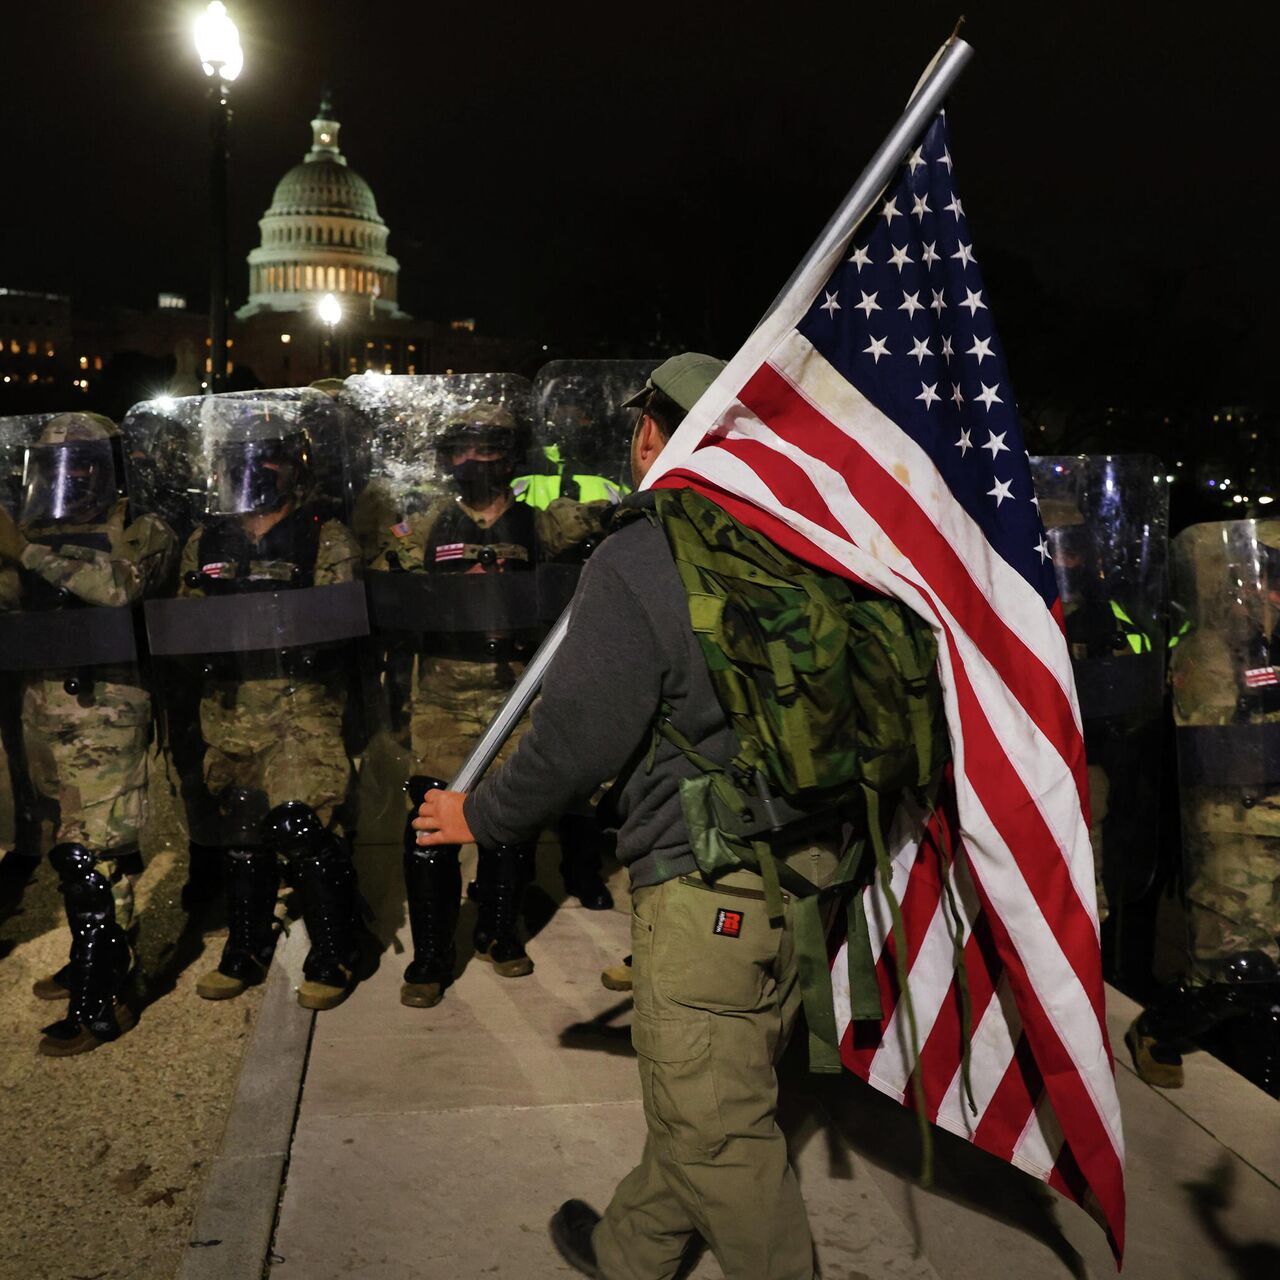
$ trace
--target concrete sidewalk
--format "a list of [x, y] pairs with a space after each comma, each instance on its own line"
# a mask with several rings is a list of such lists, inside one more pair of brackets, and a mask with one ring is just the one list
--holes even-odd
[[[644, 1137], [637, 1074], [629, 1043], [629, 1002], [599, 986], [599, 971], [629, 949], [625, 894], [617, 911], [603, 915], [540, 898], [548, 920], [529, 947], [538, 967], [532, 977], [505, 981], [474, 960], [437, 1010], [408, 1010], [397, 1003], [404, 955], [386, 951], [380, 969], [342, 1008], [317, 1017], [273, 1248], [272, 1274], [318, 1280], [354, 1275], [370, 1280], [494, 1277], [524, 1280], [571, 1276], [546, 1239], [546, 1221], [560, 1201], [575, 1194], [601, 1207], [639, 1155]], [[1081, 1210], [962, 1142], [938, 1134], [936, 1188], [924, 1193], [911, 1182], [918, 1161], [914, 1120], [903, 1109], [855, 1081], [815, 1079], [788, 1062], [784, 1113], [827, 1279], [1107, 1276], [1115, 1271], [1101, 1231]], [[1164, 1095], [1136, 1080], [1121, 1047], [1119, 1083], [1128, 1143], [1129, 1246], [1124, 1275], [1142, 1280], [1280, 1275], [1280, 1106], [1203, 1054], [1190, 1063], [1188, 1088]], [[403, 924], [397, 849], [364, 849], [360, 875], [388, 937]], [[1117, 1045], [1134, 1008], [1113, 992], [1112, 1033]], [[554, 853], [542, 858], [545, 885], [554, 882]], [[708, 1255], [692, 1275], [721, 1275]]]

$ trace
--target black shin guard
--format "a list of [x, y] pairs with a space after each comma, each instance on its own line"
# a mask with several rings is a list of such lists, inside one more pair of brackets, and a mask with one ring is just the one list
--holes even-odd
[[226, 873], [229, 933], [219, 965], [220, 972], [247, 982], [257, 981], [270, 962], [275, 943], [275, 906], [279, 880], [277, 856], [273, 848], [230, 848], [226, 852]]
[[452, 981], [456, 959], [455, 940], [461, 891], [461, 875], [458, 857], [458, 846], [440, 846], [427, 849], [417, 847], [411, 838], [407, 838], [404, 851], [404, 869], [409, 919], [415, 954], [404, 975], [405, 981], [414, 984], [438, 983], [448, 986]]
[[479, 915], [473, 941], [477, 952], [488, 955], [498, 963], [505, 963], [525, 956], [525, 951], [518, 935], [520, 908], [525, 887], [533, 879], [535, 846], [531, 844], [479, 847]]
[[82, 845], [63, 842], [50, 851], [49, 858], [59, 876], [72, 936], [70, 962], [64, 971], [71, 997], [66, 1018], [45, 1028], [45, 1035], [56, 1040], [72, 1040], [86, 1030], [100, 1041], [115, 1040], [121, 1033], [115, 1007], [126, 986], [132, 959], [125, 932], [117, 923], [110, 881], [95, 868], [95, 855]]

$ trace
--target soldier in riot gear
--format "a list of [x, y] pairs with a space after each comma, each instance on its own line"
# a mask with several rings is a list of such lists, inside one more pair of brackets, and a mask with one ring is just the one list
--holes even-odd
[[[415, 775], [442, 781], [452, 776], [506, 696], [537, 643], [538, 627], [533, 577], [538, 545], [535, 510], [515, 499], [510, 483], [528, 442], [527, 393], [518, 379], [465, 379], [432, 387], [420, 411], [432, 442], [436, 495], [400, 520], [377, 531], [372, 551], [375, 616], [395, 624], [394, 609], [378, 611], [378, 600], [410, 586], [410, 574], [438, 588], [438, 599], [416, 619], [403, 619], [421, 633], [408, 716]], [[402, 1002], [418, 1008], [436, 1004], [452, 980], [455, 960], [453, 941], [461, 884], [457, 849], [421, 852], [406, 826], [405, 876], [415, 956], [405, 975]], [[517, 930], [523, 889], [533, 878], [535, 845], [480, 847], [475, 895], [480, 906], [473, 945], [502, 977], [524, 976], [533, 968]]]
[[[200, 978], [196, 992], [205, 999], [233, 998], [265, 976], [275, 944], [281, 868], [297, 890], [310, 942], [297, 999], [306, 1008], [327, 1009], [343, 1001], [355, 981], [360, 939], [349, 829], [353, 770], [342, 736], [351, 638], [367, 631], [357, 543], [341, 519], [343, 494], [319, 483], [312, 453], [325, 443], [316, 440], [306, 412], [313, 397], [336, 418], [337, 411], [320, 392], [304, 392], [301, 399], [220, 397], [178, 403], [170, 412], [190, 440], [190, 453], [205, 477], [204, 516], [184, 544], [176, 598], [151, 604], [146, 617], [153, 652], [182, 658], [198, 685], [199, 763], [205, 803], [185, 805], [193, 844], [223, 851], [228, 903], [229, 934], [217, 967]], [[141, 423], [154, 406], [140, 406], [125, 424]]]
[[124, 999], [132, 958], [128, 935], [133, 923], [133, 881], [141, 869], [139, 836], [146, 814], [147, 758], [152, 708], [137, 667], [131, 606], [158, 590], [172, 571], [177, 540], [161, 518], [147, 513], [132, 521], [122, 492], [115, 424], [94, 414], [68, 413], [50, 419], [26, 452], [23, 499], [17, 522], [0, 509], [0, 608], [8, 611], [0, 621], [0, 663], [22, 673], [22, 736], [32, 788], [58, 810], [57, 842], [49, 857], [59, 876], [73, 938], [68, 965], [34, 984], [37, 997], [69, 1001], [66, 1017], [46, 1027], [39, 1051], [53, 1057], [89, 1051], [127, 1031], [135, 1017]]
[[[603, 536], [603, 517], [610, 504], [551, 498], [543, 508], [521, 498], [512, 482], [528, 447], [532, 400], [530, 385], [512, 374], [349, 379], [344, 397], [368, 424], [368, 481], [356, 505], [358, 527], [367, 550], [371, 607], [384, 652], [383, 686], [394, 725], [407, 724], [413, 796], [430, 782], [451, 778], [503, 702], [544, 630], [568, 601], [581, 564], [580, 545]], [[436, 1004], [453, 978], [455, 930], [461, 881], [457, 849], [422, 850], [405, 828], [405, 874], [416, 958], [406, 971], [402, 1002], [418, 1008]], [[534, 846], [480, 847], [477, 879], [470, 892], [480, 907], [473, 943], [501, 976], [522, 976], [533, 969], [517, 930], [524, 885], [532, 879]], [[391, 659], [409, 649], [414, 655], [411, 681]], [[395, 705], [396, 689], [411, 686], [404, 710]]]
[[1174, 540], [1173, 600], [1186, 623], [1171, 654], [1171, 678], [1181, 786], [1184, 872], [1189, 951], [1184, 981], [1166, 991], [1133, 1023], [1126, 1037], [1140, 1074], [1151, 1083], [1171, 1088], [1182, 1084], [1182, 1053], [1219, 1024], [1233, 1023], [1240, 1067], [1275, 1094], [1280, 1087], [1280, 1042], [1273, 1010], [1280, 1001], [1280, 671], [1280, 521], [1245, 521], [1191, 526]]
[[1166, 560], [1167, 492], [1157, 474], [1161, 464], [1145, 456], [1033, 457], [1032, 467], [1046, 538], [1046, 551], [1054, 563], [1083, 722], [1091, 806], [1091, 837], [1100, 922], [1120, 903], [1141, 897], [1154, 878], [1158, 850], [1159, 770], [1152, 765], [1159, 757], [1164, 691], [1164, 573]]

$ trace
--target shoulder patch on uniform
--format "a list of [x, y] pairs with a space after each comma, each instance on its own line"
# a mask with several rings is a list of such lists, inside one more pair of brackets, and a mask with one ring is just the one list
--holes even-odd
[[715, 935], [736, 938], [740, 936], [743, 922], [743, 916], [741, 912], [720, 907], [717, 912], [713, 931]]
[[398, 537], [402, 538], [409, 535], [411, 531], [411, 527], [408, 521], [401, 521], [391, 526], [390, 531]]

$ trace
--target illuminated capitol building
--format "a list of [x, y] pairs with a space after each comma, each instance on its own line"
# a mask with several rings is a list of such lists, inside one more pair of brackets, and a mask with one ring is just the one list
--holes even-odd
[[[312, 124], [311, 151], [282, 177], [260, 222], [261, 244], [248, 255], [249, 300], [237, 311], [232, 362], [248, 365], [261, 385], [289, 385], [333, 373], [342, 376], [358, 372], [415, 373], [512, 368], [534, 345], [477, 336], [474, 318], [446, 322], [416, 321], [398, 305], [399, 263], [388, 251], [389, 229], [380, 215], [372, 188], [349, 165], [338, 144], [340, 125], [327, 94]], [[326, 294], [332, 294], [341, 307], [341, 317], [331, 328], [320, 318], [319, 303]]]
[[249, 254], [249, 300], [236, 314], [242, 321], [263, 312], [302, 312], [315, 308], [324, 293], [334, 293], [346, 314], [408, 319], [397, 306], [398, 262], [386, 251], [389, 231], [379, 214], [371, 187], [349, 167], [338, 146], [339, 125], [327, 96], [312, 124], [313, 142], [310, 152], [279, 181], [270, 206], [260, 221], [261, 245]]
[[[539, 342], [501, 339], [478, 333], [475, 319], [417, 320], [399, 307], [399, 264], [389, 251], [390, 230], [379, 213], [373, 190], [349, 165], [339, 146], [340, 125], [327, 94], [313, 120], [311, 149], [280, 180], [260, 221], [260, 244], [248, 254], [247, 301], [236, 312], [229, 329], [228, 387], [301, 385], [327, 376], [373, 371], [391, 373], [522, 371], [541, 362]], [[178, 294], [160, 291], [152, 308], [77, 303], [63, 295], [0, 286], [0, 414], [61, 409], [73, 404], [119, 414], [136, 400], [163, 393], [190, 394], [199, 392], [208, 372], [209, 316]], [[319, 314], [320, 301], [331, 293], [338, 304], [330, 325]]]

